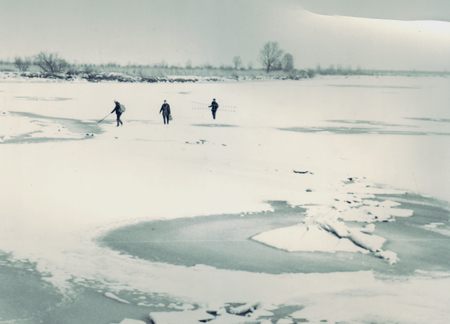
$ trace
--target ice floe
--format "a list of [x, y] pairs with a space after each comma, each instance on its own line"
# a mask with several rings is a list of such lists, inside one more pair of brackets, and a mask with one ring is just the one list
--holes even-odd
[[[398, 208], [401, 204], [391, 200], [376, 200], [376, 196], [372, 196], [368, 200], [366, 188], [370, 187], [366, 182], [352, 179], [352, 193], [347, 195], [337, 194], [338, 199], [330, 200], [330, 205], [312, 206], [307, 206], [306, 217], [301, 224], [272, 230], [253, 236], [253, 240], [281, 249], [291, 252], [297, 251], [312, 252], [316, 251], [327, 252], [335, 252], [339, 251], [368, 253], [372, 252], [376, 256], [387, 260], [392, 265], [399, 260], [395, 251], [383, 251], [384, 238], [374, 234], [375, 228], [373, 222], [388, 221], [394, 221], [396, 217], [408, 217], [414, 215], [412, 210]], [[350, 227], [344, 223], [349, 221], [366, 223], [370, 223], [363, 228]]]
[[177, 324], [179, 323], [192, 324], [200, 322], [208, 322], [216, 324], [254, 324], [271, 323], [270, 318], [275, 318], [275, 315], [268, 309], [276, 309], [276, 307], [267, 307], [259, 302], [252, 302], [237, 306], [232, 306], [223, 304], [217, 305], [214, 307], [201, 308], [192, 311], [174, 312], [151, 312], [149, 315], [149, 319], [155, 324]]
[[110, 292], [106, 292], [104, 295], [109, 298], [113, 299], [119, 302], [127, 304], [130, 304], [130, 302], [124, 299], [120, 298], [114, 294]]

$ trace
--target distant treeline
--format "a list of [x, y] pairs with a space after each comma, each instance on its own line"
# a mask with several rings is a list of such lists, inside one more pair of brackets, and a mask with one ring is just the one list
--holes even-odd
[[58, 78], [67, 78], [62, 76], [65, 75], [69, 79], [77, 76], [81, 76], [91, 81], [108, 79], [113, 80], [126, 81], [130, 79], [139, 79], [156, 82], [160, 79], [173, 79], [177, 77], [183, 77], [185, 81], [191, 77], [193, 81], [195, 77], [206, 78], [211, 78], [250, 79], [270, 78], [295, 80], [320, 76], [355, 76], [359, 75], [374, 76], [449, 76], [450, 72], [446, 71], [439, 72], [435, 71], [419, 71], [381, 70], [366, 69], [337, 66], [332, 65], [326, 68], [319, 66], [315, 68], [301, 69], [292, 69], [288, 71], [281, 69], [273, 69], [267, 73], [266, 69], [261, 69], [227, 66], [216, 67], [209, 64], [194, 67], [189, 65], [185, 67], [175, 66], [170, 66], [164, 63], [149, 65], [143, 65], [131, 64], [124, 66], [115, 63], [101, 64], [70, 64], [64, 61], [60, 70], [54, 72], [45, 70], [42, 66], [30, 61], [21, 61], [26, 64], [21, 66], [14, 62], [0, 60], [0, 72], [25, 72], [23, 76], [34, 77], [49, 77], [53, 75]]
[[406, 70], [387, 70], [367, 69], [363, 69], [359, 67], [353, 69], [350, 67], [344, 68], [340, 65], [335, 66], [331, 65], [327, 68], [323, 68], [319, 65], [314, 69], [308, 69], [308, 74], [311, 78], [317, 75], [330, 76], [355, 76], [359, 75], [372, 76], [450, 76], [450, 71], [428, 71]]
[[146, 65], [129, 65], [123, 66], [115, 63], [103, 64], [67, 64], [64, 68], [54, 72], [57, 69], [50, 70], [44, 69], [40, 66], [31, 63], [24, 69], [19, 69], [16, 63], [0, 61], [0, 72], [15, 72], [31, 78], [38, 77], [51, 77], [68, 79], [76, 77], [80, 77], [90, 81], [111, 80], [115, 80], [127, 82], [131, 80], [142, 80], [146, 82], [158, 82], [155, 80], [171, 80], [181, 76], [185, 80], [199, 78], [214, 80], [221, 78], [233, 79], [237, 80], [242, 79], [257, 79], [264, 78], [287, 79], [297, 80], [310, 77], [305, 70], [301, 70], [293, 69], [289, 71], [279, 70], [273, 70], [268, 73], [264, 69], [242, 68], [235, 68], [231, 66], [225, 66], [217, 67], [207, 64], [195, 67], [189, 67], [169, 66], [164, 64]]

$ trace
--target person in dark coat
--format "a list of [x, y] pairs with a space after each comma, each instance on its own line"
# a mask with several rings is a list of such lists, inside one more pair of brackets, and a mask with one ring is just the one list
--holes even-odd
[[216, 112], [219, 106], [220, 105], [216, 102], [216, 98], [215, 100], [214, 98], [210, 106], [209, 107], [211, 108], [213, 119], [217, 118], [216, 117]]
[[120, 118], [122, 114], [122, 111], [120, 103], [118, 101], [114, 101], [115, 103], [115, 107], [113, 111], [110, 113], [112, 113], [116, 112], [117, 120], [117, 127], [119, 127], [119, 124], [123, 126], [123, 123]]
[[169, 124], [169, 117], [171, 114], [170, 110], [170, 106], [165, 99], [164, 102], [161, 108], [159, 113], [162, 113], [163, 117], [164, 124]]

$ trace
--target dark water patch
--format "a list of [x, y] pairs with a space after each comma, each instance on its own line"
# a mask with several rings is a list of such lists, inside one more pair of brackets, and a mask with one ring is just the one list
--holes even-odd
[[407, 117], [404, 119], [416, 120], [423, 121], [440, 122], [450, 123], [450, 119], [441, 119], [425, 118], [419, 118]]
[[441, 200], [431, 197], [422, 196], [418, 194], [412, 193], [408, 193], [404, 194], [392, 195], [393, 194], [386, 195], [378, 194], [377, 197], [384, 199], [392, 199], [398, 202], [403, 203], [412, 203], [419, 204], [425, 206], [435, 206], [443, 209], [450, 210], [450, 202], [445, 201]]
[[0, 318], [2, 323], [15, 323], [32, 324], [39, 323], [43, 316], [56, 305], [62, 301], [63, 296], [57, 292], [51, 284], [42, 280], [42, 275], [36, 271], [35, 264], [25, 262], [11, 261], [8, 255], [2, 254], [0, 258]]
[[[45, 276], [37, 271], [36, 264], [25, 261], [14, 261], [11, 256], [0, 252], [0, 323], [31, 324], [59, 324], [64, 323], [68, 324], [91, 323], [119, 323], [125, 318], [137, 319], [149, 324], [148, 312], [169, 311], [174, 311], [170, 304], [182, 304], [176, 298], [163, 294], [145, 294], [135, 291], [126, 291], [114, 292], [118, 297], [127, 300], [130, 304], [121, 303], [104, 295], [109, 290], [95, 288], [99, 283], [74, 280], [70, 280], [71, 294], [63, 296], [55, 287], [45, 280]], [[138, 303], [144, 303], [146, 306], [139, 306]]]
[[236, 125], [222, 124], [192, 124], [192, 126], [203, 127], [237, 127]]
[[[180, 265], [194, 266], [198, 264], [210, 265], [217, 268], [261, 272], [267, 267], [271, 268], [270, 263], [278, 263], [283, 262], [283, 251], [267, 247], [249, 239], [254, 235], [271, 229], [293, 225], [302, 221], [304, 209], [300, 208], [291, 208], [282, 202], [270, 202], [275, 209], [275, 213], [267, 212], [243, 215], [234, 214], [206, 216], [140, 223], [115, 230], [105, 235], [100, 242], [110, 248], [153, 261], [163, 262]], [[261, 262], [261, 257], [265, 252], [268, 258], [274, 258], [267, 264], [267, 258]]]
[[[33, 133], [29, 133], [31, 134], [24, 134], [19, 136], [15, 136], [15, 137], [0, 143], [0, 145], [15, 144], [33, 144], [40, 143], [57, 142], [78, 141], [83, 140], [85, 139], [73, 138], [64, 138], [42, 137], [33, 137], [29, 136]], [[90, 138], [86, 136], [86, 139]]]
[[89, 121], [66, 118], [62, 118], [45, 116], [32, 113], [22, 112], [11, 112], [12, 115], [27, 117], [34, 119], [38, 119], [49, 120], [54, 121], [61, 124], [66, 127], [70, 131], [74, 133], [84, 134], [87, 133], [99, 134], [103, 133], [98, 122], [96, 121]]
[[[121, 303], [111, 298], [105, 296], [104, 293], [109, 291], [96, 291], [88, 287], [83, 287], [79, 286], [74, 289], [77, 295], [57, 305], [40, 317], [41, 321], [37, 321], [32, 323], [59, 324], [74, 324], [87, 323], [91, 324], [104, 323], [120, 323], [125, 318], [139, 320], [145, 323], [150, 324], [149, 313], [153, 312], [168, 311], [173, 310], [167, 307], [147, 306], [144, 307], [137, 305], [138, 301], [130, 299], [130, 292], [123, 291], [120, 293], [113, 292], [117, 297], [130, 301], [130, 304]], [[146, 301], [154, 305], [160, 302], [167, 306], [170, 299], [163, 299], [148, 295]]]
[[424, 226], [433, 223], [444, 223], [443, 228], [450, 231], [450, 211], [448, 203], [431, 198], [424, 197], [413, 194], [405, 194], [403, 195], [377, 195], [378, 198], [389, 199], [402, 203], [398, 208], [414, 210], [413, 216], [407, 217], [395, 217], [395, 222], [376, 223], [376, 234], [386, 238], [387, 241], [382, 248], [396, 252], [400, 260], [393, 268], [397, 268], [402, 273], [410, 274], [417, 269], [428, 271], [450, 271], [450, 259], [446, 256], [450, 255], [450, 237], [427, 229]]
[[306, 133], [328, 133], [348, 135], [363, 134], [389, 135], [402, 135], [423, 136], [430, 135], [445, 136], [449, 136], [450, 133], [436, 132], [404, 131], [406, 130], [387, 130], [380, 128], [374, 128], [352, 127], [291, 127], [287, 128], [276, 128], [283, 131], [288, 131]]
[[[328, 253], [324, 252], [288, 252], [251, 240], [253, 236], [265, 231], [294, 225], [302, 222], [305, 211], [301, 208], [292, 208], [284, 202], [269, 202], [274, 208], [274, 212], [265, 212], [242, 216], [232, 214], [207, 216], [148, 222], [127, 226], [110, 232], [98, 240], [100, 244], [123, 253], [151, 261], [188, 266], [199, 264], [209, 265], [220, 269], [239, 270], [276, 274], [287, 273], [326, 273], [340, 271], [372, 270], [378, 273], [397, 275], [412, 274], [416, 269], [429, 270], [450, 270], [450, 262], [444, 256], [449, 254], [450, 238], [425, 229], [415, 223], [441, 222], [449, 217], [448, 211], [434, 204], [422, 206], [420, 202], [414, 201], [409, 203], [403, 202], [401, 208], [409, 208], [414, 210], [414, 216], [405, 218], [396, 217], [397, 222], [377, 223], [375, 234], [384, 237], [388, 240], [383, 249], [391, 250], [399, 254], [400, 261], [394, 265], [390, 265], [384, 260], [377, 258], [371, 253], [366, 254], [345, 252]], [[350, 226], [363, 226], [359, 223], [354, 224], [349, 222]]]
[[392, 86], [384, 85], [386, 86], [380, 85], [353, 85], [355, 84], [349, 85], [333, 84], [329, 84], [326, 86], [335, 87], [344, 87], [361, 88], [365, 88], [384, 89], [421, 89], [421, 87], [415, 86]]
[[383, 122], [377, 121], [357, 120], [328, 120], [328, 122], [339, 123], [347, 124], [364, 125], [382, 126], [385, 127], [419, 127], [417, 126], [409, 125], [391, 124]]
[[450, 134], [450, 133], [438, 132], [424, 132], [404, 131], [395, 131], [391, 130], [393, 131], [377, 131], [377, 134], [388, 135], [411, 135], [415, 136], [419, 135], [420, 136], [425, 136], [429, 135], [434, 136], [449, 136]]
[[[96, 135], [103, 133], [97, 121], [84, 121], [66, 118], [48, 117], [32, 113], [22, 112], [10, 112], [11, 115], [16, 116], [27, 117], [33, 119], [37, 122], [43, 121], [44, 122], [49, 120], [57, 123], [66, 128], [71, 132], [77, 134], [81, 134], [85, 137], [79, 138], [37, 137], [33, 137], [32, 134], [36, 134], [40, 131], [36, 131], [16, 136], [0, 144], [17, 144], [36, 143], [60, 141], [69, 141], [91, 139]], [[43, 125], [44, 129], [47, 126]]]
[[301, 305], [282, 305], [278, 308], [270, 311], [275, 315], [276, 318], [283, 318], [303, 309], [305, 307]]
[[73, 100], [73, 98], [54, 97], [42, 97], [24, 96], [17, 96], [13, 98], [19, 99], [33, 101], [60, 101]]

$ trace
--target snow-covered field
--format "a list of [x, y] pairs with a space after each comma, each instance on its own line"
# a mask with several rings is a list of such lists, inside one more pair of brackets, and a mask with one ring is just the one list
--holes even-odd
[[[375, 199], [377, 194], [414, 194], [437, 199], [445, 206], [450, 200], [450, 108], [450, 78], [351, 77], [289, 81], [159, 84], [24, 82], [0, 82], [0, 203], [1, 209], [0, 250], [9, 255], [8, 261], [30, 261], [46, 281], [70, 298], [77, 298], [77, 287], [89, 287], [99, 292], [99, 298], [119, 296], [122, 300], [132, 292], [141, 297], [141, 307], [154, 310], [150, 296], [163, 295], [185, 304], [219, 308], [228, 303], [258, 302], [262, 305], [299, 305], [303, 308], [283, 320], [287, 323], [298, 320], [359, 323], [446, 323], [450, 317], [450, 269], [429, 271], [419, 268], [412, 277], [380, 276], [374, 271], [269, 274], [217, 269], [206, 265], [184, 266], [149, 261], [108, 249], [98, 243], [98, 238], [112, 229], [139, 222], [218, 214], [253, 213], [272, 209], [268, 201], [280, 200], [307, 209], [297, 225], [254, 234], [253, 239], [286, 251], [369, 253], [387, 267], [401, 266], [402, 256], [386, 247], [386, 240], [377, 234], [377, 222], [393, 222], [399, 217], [414, 217], [414, 212], [391, 199]], [[209, 103], [215, 97], [221, 106], [236, 106], [235, 112], [219, 110], [214, 121], [208, 109], [193, 109], [193, 102]], [[124, 127], [115, 127], [114, 115], [99, 123], [114, 107], [113, 100], [118, 100], [128, 108], [122, 117]], [[431, 223], [423, 228], [448, 238], [449, 219], [441, 223]], [[159, 110], [164, 99], [171, 105], [173, 121], [164, 126]]]

